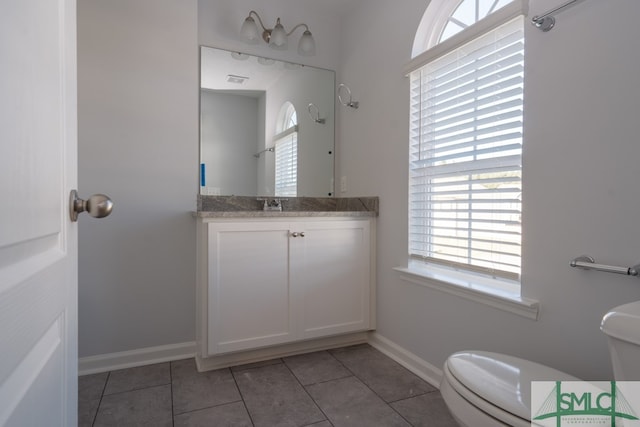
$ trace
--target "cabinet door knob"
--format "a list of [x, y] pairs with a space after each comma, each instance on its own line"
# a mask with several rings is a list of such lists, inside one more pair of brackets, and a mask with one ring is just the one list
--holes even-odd
[[303, 232], [301, 232], [299, 233], [300, 237], [305, 237], [305, 233]]
[[298, 237], [298, 232], [293, 232], [292, 231], [291, 236], [295, 238], [296, 237]]

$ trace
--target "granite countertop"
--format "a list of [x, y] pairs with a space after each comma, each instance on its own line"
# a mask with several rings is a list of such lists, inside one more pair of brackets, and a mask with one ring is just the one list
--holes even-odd
[[[378, 217], [379, 205], [378, 197], [330, 198], [326, 197], [317, 198], [313, 197], [296, 197], [282, 198], [283, 211], [266, 211], [261, 208], [264, 202], [255, 197], [233, 196], [198, 196], [198, 208], [194, 215], [199, 218], [251, 218], [284, 217]], [[267, 199], [275, 199], [270, 195]]]
[[377, 216], [377, 212], [365, 211], [288, 211], [283, 211], [202, 211], [194, 212], [194, 215], [199, 218], [258, 218], [281, 217], [373, 217]]

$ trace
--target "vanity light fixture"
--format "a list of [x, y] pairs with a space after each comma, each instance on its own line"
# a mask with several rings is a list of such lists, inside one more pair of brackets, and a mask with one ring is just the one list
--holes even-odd
[[311, 56], [315, 55], [315, 42], [311, 33], [307, 25], [303, 23], [296, 25], [289, 33], [285, 30], [278, 17], [274, 28], [266, 28], [257, 12], [251, 10], [241, 27], [240, 34], [249, 43], [254, 44], [259, 41], [260, 31], [252, 15], [255, 15], [262, 29], [262, 39], [271, 47], [278, 50], [286, 50], [288, 43], [288, 36], [292, 34], [295, 30], [301, 27], [306, 28], [298, 44], [298, 54], [305, 56]]

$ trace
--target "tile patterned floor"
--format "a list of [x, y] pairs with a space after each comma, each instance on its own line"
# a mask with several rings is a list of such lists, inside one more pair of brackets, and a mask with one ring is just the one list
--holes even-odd
[[288, 426], [340, 427], [344, 426], [363, 427], [423, 426], [452, 427], [456, 425], [437, 390], [392, 360], [368, 345], [364, 344], [201, 373], [197, 372], [194, 360], [189, 359], [79, 377], [79, 426], [166, 426], [170, 427], [221, 426], [263, 427]]

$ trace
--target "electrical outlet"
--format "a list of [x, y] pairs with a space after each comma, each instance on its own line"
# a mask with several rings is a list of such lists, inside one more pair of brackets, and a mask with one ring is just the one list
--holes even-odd
[[340, 191], [343, 193], [347, 192], [347, 178], [346, 176], [342, 176], [340, 180]]

